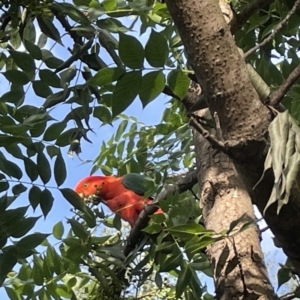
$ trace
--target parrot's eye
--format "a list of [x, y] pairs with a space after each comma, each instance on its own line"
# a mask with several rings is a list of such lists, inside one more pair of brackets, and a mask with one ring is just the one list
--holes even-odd
[[84, 188], [87, 188], [88, 187], [88, 183], [84, 183]]

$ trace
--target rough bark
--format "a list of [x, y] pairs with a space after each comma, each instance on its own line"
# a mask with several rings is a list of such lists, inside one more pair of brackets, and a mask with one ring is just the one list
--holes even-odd
[[[272, 119], [269, 109], [261, 103], [258, 96], [249, 79], [245, 63], [239, 54], [233, 38], [218, 5], [218, 1], [176, 0], [166, 0], [169, 11], [178, 29], [188, 56], [188, 60], [195, 72], [198, 81], [206, 97], [211, 115], [216, 113], [220, 121], [222, 136], [238, 173], [243, 180], [247, 190], [252, 199], [262, 214], [269, 197], [273, 182], [272, 173], [253, 190], [253, 186], [257, 183], [263, 171], [264, 160], [268, 146], [267, 133], [268, 126]], [[300, 274], [300, 219], [296, 216], [300, 215], [300, 207], [297, 203], [297, 195], [291, 195], [289, 203], [283, 207], [279, 215], [276, 215], [276, 205], [270, 206], [264, 216], [267, 223], [281, 245], [284, 251]]]
[[[201, 201], [203, 217], [205, 222], [205, 227], [218, 232], [229, 228], [231, 222], [246, 213], [246, 220], [255, 222], [255, 218], [251, 199], [246, 189], [242, 180], [238, 174], [233, 163], [228, 155], [212, 149], [211, 145], [200, 134], [194, 130], [194, 136], [196, 155], [198, 159], [198, 163], [201, 168], [198, 175], [201, 191]], [[253, 226], [233, 236], [213, 244], [208, 250], [214, 264], [214, 277], [216, 289], [216, 299], [275, 299], [274, 292], [268, 276], [262, 251], [260, 246], [259, 235], [257, 226]], [[220, 256], [227, 249], [229, 252], [226, 262], [219, 262]]]

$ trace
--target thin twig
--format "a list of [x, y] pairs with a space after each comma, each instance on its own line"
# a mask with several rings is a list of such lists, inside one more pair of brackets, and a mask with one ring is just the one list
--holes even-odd
[[269, 228], [269, 226], [267, 226], [265, 227], [261, 229], [260, 228], [260, 233], [262, 233], [268, 230]]
[[278, 24], [270, 35], [259, 44], [254, 47], [246, 52], [244, 55], [244, 58], [248, 57], [251, 54], [261, 47], [265, 45], [272, 40], [275, 36], [284, 26], [288, 21], [290, 18], [296, 11], [300, 4], [300, 0], [297, 0], [294, 4], [293, 8], [289, 11], [285, 18]]
[[123, 252], [126, 257], [134, 249], [136, 245], [141, 239], [143, 235], [142, 229], [144, 229], [148, 224], [149, 220], [149, 216], [155, 213], [158, 208], [158, 202], [162, 200], [167, 198], [168, 195], [174, 194], [178, 192], [179, 194], [191, 189], [197, 182], [197, 169], [188, 173], [183, 177], [179, 178], [176, 183], [165, 186], [163, 190], [158, 195], [152, 205], [146, 205], [143, 210], [140, 214], [139, 218], [132, 229], [128, 237], [126, 245]]
[[196, 129], [200, 134], [210, 142], [213, 147], [222, 151], [225, 153], [227, 153], [227, 149], [225, 148], [224, 143], [218, 140], [217, 139], [217, 138], [209, 133], [209, 131], [208, 131], [202, 127], [202, 125], [198, 122], [194, 116], [191, 116], [190, 119], [190, 125]]
[[299, 65], [290, 73], [288, 77], [281, 85], [278, 89], [269, 95], [269, 96], [266, 100], [266, 104], [269, 105], [277, 107], [285, 95], [291, 87], [297, 80], [300, 76], [300, 65]]
[[295, 294], [294, 292], [291, 292], [287, 293], [279, 297], [280, 300], [290, 300], [295, 299]]

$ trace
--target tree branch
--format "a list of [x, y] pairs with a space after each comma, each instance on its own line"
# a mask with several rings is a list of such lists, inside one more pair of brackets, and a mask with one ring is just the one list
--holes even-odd
[[294, 4], [293, 8], [289, 11], [285, 18], [279, 23], [270, 35], [259, 44], [254, 47], [245, 53], [244, 58], [248, 57], [250, 55], [254, 52], [261, 47], [265, 45], [273, 39], [275, 35], [279, 32], [288, 21], [290, 18], [296, 11], [300, 4], [300, 0], [297, 0]]
[[290, 73], [288, 77], [277, 90], [270, 94], [268, 98], [266, 100], [266, 104], [272, 106], [276, 107], [281, 101], [285, 95], [291, 87], [297, 80], [300, 76], [300, 65], [299, 65]]
[[191, 189], [197, 182], [197, 169], [186, 174], [185, 177], [179, 178], [176, 184], [169, 185], [165, 186], [163, 190], [159, 194], [156, 198], [152, 205], [146, 205], [140, 215], [135, 225], [132, 229], [128, 237], [128, 239], [123, 252], [126, 257], [135, 247], [135, 246], [143, 236], [144, 233], [142, 231], [148, 224], [149, 220], [149, 216], [155, 213], [158, 208], [158, 202], [166, 198], [169, 194], [182, 193], [186, 191]]
[[257, 0], [250, 2], [248, 6], [245, 8], [238, 14], [232, 20], [229, 24], [230, 25], [232, 34], [235, 34], [237, 30], [241, 28], [253, 14], [255, 12], [259, 9], [264, 7], [267, 5], [268, 5], [274, 1], [272, 0]]
[[228, 152], [223, 142], [218, 140], [217, 139], [216, 137], [212, 135], [198, 122], [194, 116], [192, 116], [191, 115], [189, 124], [193, 127], [205, 138], [209, 141], [214, 148], [220, 150], [225, 153], [227, 153]]

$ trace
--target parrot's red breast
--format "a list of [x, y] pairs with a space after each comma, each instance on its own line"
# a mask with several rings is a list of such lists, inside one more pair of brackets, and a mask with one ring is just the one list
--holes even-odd
[[[140, 214], [143, 209], [145, 204], [150, 204], [152, 200], [143, 196], [138, 194], [132, 190], [125, 187], [123, 183], [123, 177], [105, 176], [90, 176], [83, 179], [76, 185], [75, 190], [80, 196], [80, 197], [85, 198], [92, 195], [95, 195], [103, 200], [105, 204], [109, 207], [112, 212], [118, 213], [123, 220], [129, 222], [130, 226], [133, 227], [139, 217]], [[162, 213], [161, 208], [155, 213]]]

